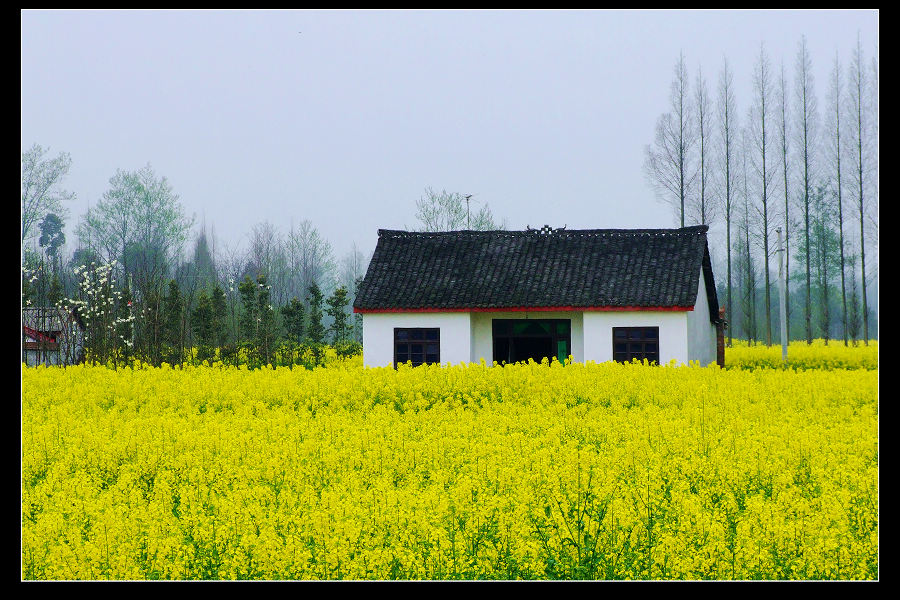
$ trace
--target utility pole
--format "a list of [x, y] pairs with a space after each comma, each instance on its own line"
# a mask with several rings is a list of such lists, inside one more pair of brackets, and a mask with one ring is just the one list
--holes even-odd
[[465, 196], [465, 197], [467, 204], [467, 229], [470, 229], [469, 205], [470, 199], [473, 196], [470, 194]]
[[779, 255], [779, 271], [780, 309], [780, 327], [782, 350], [782, 359], [784, 364], [787, 364], [787, 346], [788, 342], [787, 337], [786, 308], [784, 269], [784, 248], [782, 244], [782, 232], [780, 227], [776, 228], [777, 234], [777, 251]]

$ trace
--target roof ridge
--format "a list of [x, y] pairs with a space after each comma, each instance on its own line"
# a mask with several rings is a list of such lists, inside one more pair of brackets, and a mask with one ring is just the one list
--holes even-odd
[[601, 229], [565, 229], [553, 230], [551, 234], [541, 233], [541, 229], [519, 230], [464, 230], [442, 231], [417, 231], [382, 229], [378, 229], [378, 237], [406, 237], [425, 238], [459, 236], [479, 237], [493, 235], [498, 235], [504, 237], [534, 237], [550, 235], [554, 236], [577, 237], [603, 235], [636, 235], [641, 234], [664, 235], [691, 235], [708, 232], [709, 225], [694, 225], [681, 228]]

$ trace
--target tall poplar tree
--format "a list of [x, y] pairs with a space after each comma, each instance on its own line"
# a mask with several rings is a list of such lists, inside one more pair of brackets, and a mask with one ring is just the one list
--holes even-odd
[[841, 320], [844, 345], [848, 346], [848, 322], [845, 274], [843, 195], [843, 187], [841, 161], [842, 150], [841, 141], [841, 100], [843, 93], [843, 88], [841, 80], [841, 71], [838, 53], [835, 51], [834, 64], [830, 80], [828, 113], [829, 117], [829, 134], [825, 141], [825, 153], [829, 161], [829, 169], [834, 180], [834, 191], [836, 195], [836, 204], [839, 240], [842, 315]]
[[[804, 230], [804, 247], [808, 250], [812, 247], [810, 241], [811, 215], [811, 194], [814, 178], [814, 166], [817, 132], [817, 102], [815, 94], [811, 59], [808, 51], [805, 35], [801, 40], [796, 63], [796, 95], [797, 105], [796, 116], [798, 120], [796, 131], [798, 138], [798, 146], [801, 189], [800, 196], [803, 208]], [[806, 282], [805, 317], [807, 343], [811, 345], [812, 339], [811, 269], [811, 258], [808, 251], [805, 256]]]
[[866, 104], [868, 95], [866, 73], [863, 63], [863, 54], [859, 35], [850, 67], [848, 87], [848, 106], [851, 118], [849, 123], [850, 139], [853, 149], [852, 153], [854, 182], [856, 187], [860, 229], [859, 237], [860, 249], [859, 255], [861, 274], [862, 308], [862, 322], [864, 343], [868, 345], [869, 334], [868, 329], [868, 315], [865, 244], [865, 188], [868, 165], [871, 127], [869, 115]]
[[[733, 218], [733, 207], [735, 191], [735, 182], [737, 171], [735, 161], [735, 145], [737, 126], [737, 117], [733, 87], [733, 74], [729, 69], [727, 59], [724, 59], [719, 81], [718, 112], [719, 116], [721, 153], [720, 158], [722, 173], [723, 200], [724, 204], [723, 209], [726, 231], [727, 281], [727, 320], [729, 324], [733, 323], [732, 274], [732, 245], [731, 234]], [[731, 347], [733, 340], [733, 327], [729, 326], [728, 343]]]
[[784, 206], [784, 225], [783, 254], [785, 262], [784, 273], [785, 317], [785, 329], [787, 341], [790, 341], [790, 295], [789, 291], [790, 273], [790, 209], [789, 152], [787, 85], [784, 66], [782, 62], [779, 84], [778, 94], [780, 118], [778, 124], [780, 132], [780, 136], [783, 176]]
[[774, 214], [770, 206], [771, 195], [769, 189], [772, 184], [771, 170], [769, 166], [772, 156], [770, 139], [772, 125], [771, 121], [772, 101], [771, 76], [769, 60], [761, 44], [760, 53], [753, 74], [754, 102], [751, 108], [750, 130], [753, 144], [753, 151], [751, 156], [755, 169], [756, 180], [759, 186], [758, 195], [760, 202], [756, 209], [759, 216], [760, 236], [763, 252], [765, 316], [766, 320], [765, 334], [767, 346], [772, 344], [771, 316], [770, 267], [769, 233], [771, 228], [771, 220]]
[[745, 324], [744, 328], [749, 342], [751, 343], [757, 338], [756, 299], [756, 284], [755, 271], [751, 249], [751, 222], [749, 178], [747, 167], [747, 159], [750, 144], [746, 128], [742, 132], [741, 159], [742, 174], [741, 181], [743, 191], [742, 198], [741, 233], [740, 248], [743, 276], [743, 299]]
[[695, 104], [697, 129], [699, 169], [698, 174], [698, 181], [699, 187], [694, 210], [694, 219], [700, 224], [710, 225], [714, 217], [714, 205], [710, 196], [708, 185], [710, 169], [709, 157], [711, 153], [712, 133], [712, 118], [709, 94], [706, 82], [702, 75], [702, 70], [698, 69], [697, 80], [695, 90]]
[[648, 180], [656, 192], [659, 199], [673, 207], [680, 223], [680, 227], [685, 227], [685, 209], [691, 187], [696, 176], [693, 153], [696, 140], [691, 112], [688, 75], [683, 53], [680, 53], [675, 69], [675, 77], [672, 83], [670, 95], [671, 110], [660, 116], [657, 122], [654, 144], [646, 146], [644, 169]]

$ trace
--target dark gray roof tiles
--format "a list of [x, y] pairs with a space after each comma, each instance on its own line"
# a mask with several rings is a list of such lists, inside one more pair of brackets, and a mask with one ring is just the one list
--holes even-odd
[[415, 232], [379, 230], [379, 240], [353, 306], [358, 311], [398, 310], [479, 309], [577, 307], [634, 307], [683, 308], [695, 306], [701, 268], [705, 279], [712, 322], [718, 318], [718, 306], [707, 244], [707, 225], [676, 229], [596, 230], [506, 231]]

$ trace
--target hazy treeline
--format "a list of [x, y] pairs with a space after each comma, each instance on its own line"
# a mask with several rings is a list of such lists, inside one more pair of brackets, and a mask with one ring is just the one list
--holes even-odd
[[67, 254], [65, 202], [73, 196], [62, 189], [62, 181], [72, 161], [66, 152], [54, 157], [37, 144], [22, 155], [22, 306], [75, 308], [86, 325], [89, 356], [97, 360], [138, 358], [154, 364], [213, 358], [262, 364], [293, 364], [309, 349], [315, 359], [326, 342], [348, 353], [358, 351], [362, 336], [361, 319], [351, 311], [356, 288], [369, 262], [354, 242], [351, 251], [339, 259], [311, 221], [303, 220], [283, 232], [268, 222], [257, 223], [248, 233], [249, 245], [243, 250], [217, 241], [214, 231], [186, 216], [185, 208], [165, 177], [158, 176], [149, 165], [137, 171], [116, 171], [103, 197], [74, 224], [74, 250]]
[[[868, 57], [858, 38], [851, 57], [824, 57], [832, 63], [821, 104], [813, 70], [813, 60], [804, 37], [797, 44], [796, 55], [774, 62], [761, 43], [751, 72], [735, 74], [725, 56], [716, 74], [690, 70], [683, 54], [676, 60], [667, 111], [658, 118], [653, 142], [646, 147], [644, 169], [660, 200], [672, 207], [677, 225], [709, 224], [712, 254], [720, 304], [727, 307], [729, 345], [733, 337], [770, 344], [780, 342], [778, 232], [780, 228], [784, 255], [788, 338], [810, 342], [813, 338], [840, 339], [845, 343], [877, 338], [878, 234], [878, 56]], [[751, 83], [751, 96], [738, 101], [735, 92], [735, 77]]]

